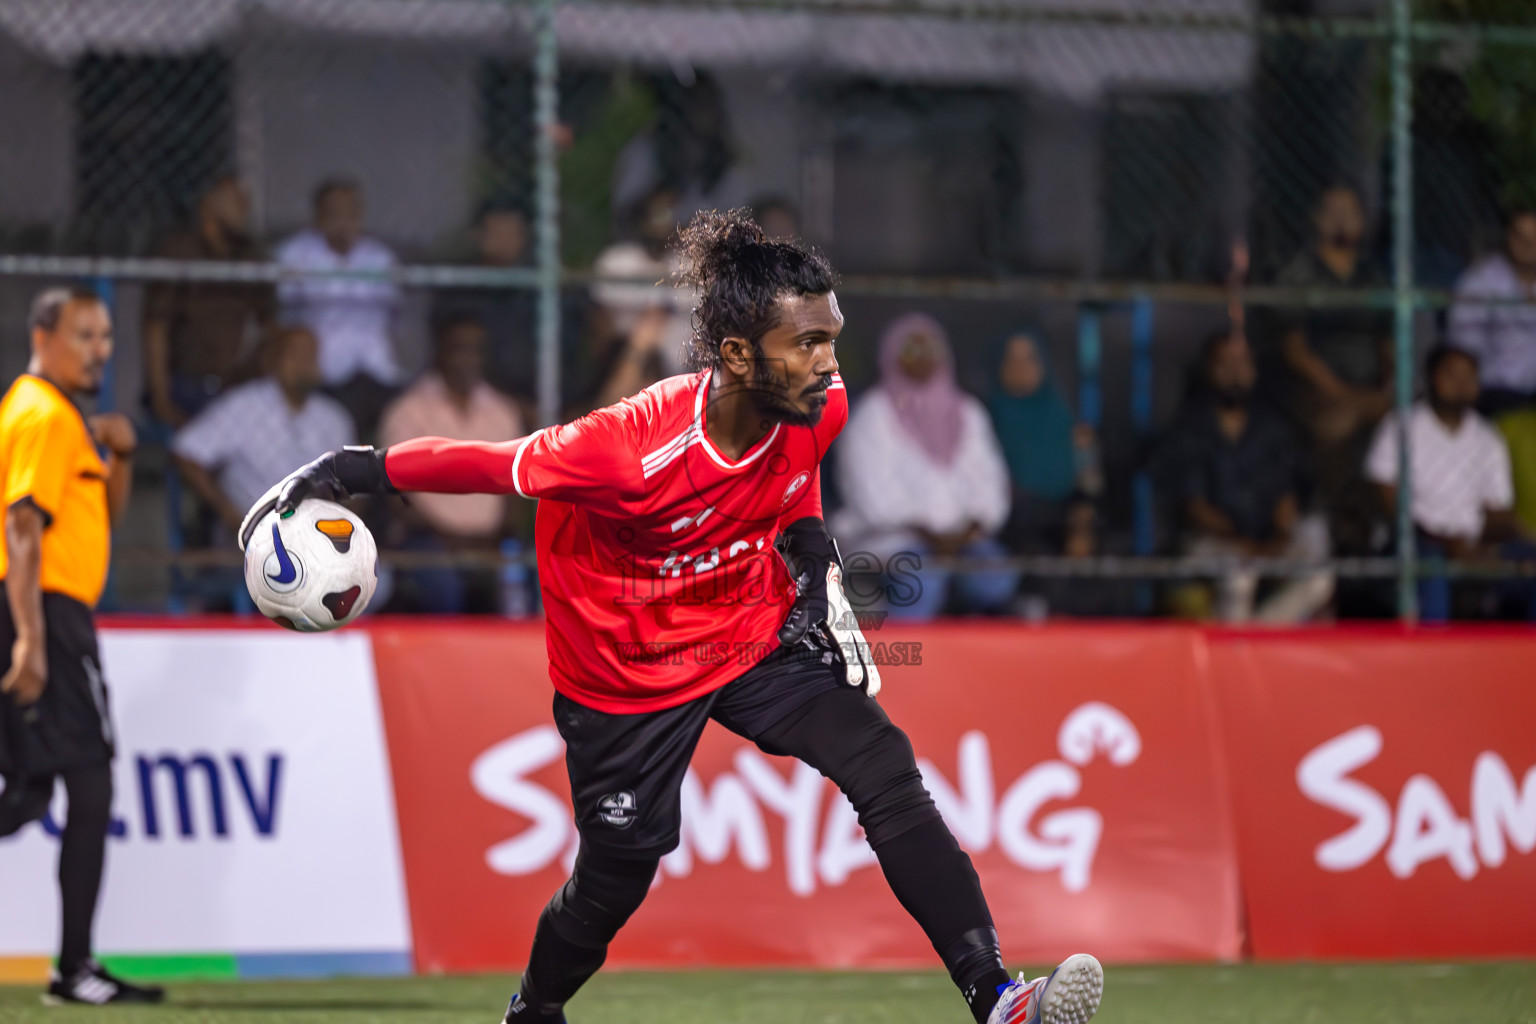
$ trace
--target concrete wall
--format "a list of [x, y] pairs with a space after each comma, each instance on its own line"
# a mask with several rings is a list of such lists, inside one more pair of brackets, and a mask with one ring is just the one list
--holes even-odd
[[377, 44], [315, 37], [263, 38], [242, 48], [236, 61], [237, 152], [241, 171], [250, 180], [266, 233], [286, 233], [309, 220], [311, 194], [317, 182], [329, 174], [358, 176], [365, 188], [370, 220], [381, 234], [407, 254], [429, 250], [469, 217], [478, 140], [474, 76], [477, 60], [460, 49], [396, 43]]
[[48, 64], [0, 34], [0, 224], [30, 229], [47, 228], [56, 233], [65, 229], [72, 211], [74, 117], [68, 69]]

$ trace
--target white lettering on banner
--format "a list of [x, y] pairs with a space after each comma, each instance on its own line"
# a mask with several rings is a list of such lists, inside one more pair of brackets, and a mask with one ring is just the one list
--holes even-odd
[[817, 770], [799, 761], [795, 762], [790, 782], [786, 784], [764, 755], [751, 748], [741, 748], [735, 755], [734, 762], [738, 771], [766, 805], [785, 819], [784, 841], [788, 884], [791, 891], [798, 895], [808, 895], [816, 890], [815, 867], [815, 834], [824, 787], [823, 778]]
[[571, 827], [571, 813], [569, 805], [542, 787], [526, 780], [524, 776], [553, 762], [563, 755], [563, 742], [554, 726], [540, 726], [499, 743], [480, 755], [471, 766], [471, 780], [477, 792], [487, 801], [533, 819], [533, 825], [515, 837], [497, 844], [487, 851], [486, 860], [491, 869], [501, 874], [520, 875], [536, 872], [552, 861], [566, 845]]
[[1425, 863], [1444, 858], [1456, 875], [1466, 881], [1476, 876], [1481, 865], [1497, 868], [1506, 860], [1506, 838], [1519, 854], [1536, 850], [1536, 765], [1529, 768], [1519, 789], [1505, 760], [1495, 752], [1483, 752], [1475, 760], [1470, 797], [1471, 823], [1459, 817], [1441, 786], [1427, 774], [1414, 774], [1403, 784], [1394, 814], [1392, 805], [1372, 787], [1348, 776], [1376, 759], [1384, 747], [1380, 731], [1369, 725], [1357, 727], [1315, 748], [1302, 759], [1297, 770], [1298, 787], [1311, 801], [1356, 819], [1349, 829], [1319, 844], [1314, 855], [1319, 868], [1337, 872], [1357, 870], [1384, 852], [1387, 869], [1399, 879], [1408, 879]]
[[1016, 782], [1005, 796], [998, 813], [998, 839], [1005, 853], [1018, 865], [1037, 871], [1060, 870], [1062, 887], [1070, 892], [1082, 891], [1088, 885], [1092, 862], [1102, 830], [1102, 817], [1097, 811], [1086, 808], [1056, 812], [1041, 821], [1038, 837], [1030, 831], [1029, 824], [1042, 806], [1053, 799], [1069, 799], [1077, 795], [1081, 777], [1073, 766], [1053, 760], [1037, 766]]
[[986, 735], [979, 731], [970, 731], [962, 736], [958, 748], [957, 763], [960, 791], [956, 792], [931, 761], [919, 758], [918, 765], [928, 789], [944, 819], [962, 846], [969, 850], [981, 851], [990, 847], [993, 839], [994, 813], [996, 805], [990, 746]]
[[1114, 765], [1123, 766], [1131, 764], [1139, 757], [1141, 746], [1139, 732], [1124, 714], [1112, 706], [1094, 701], [1080, 706], [1067, 716], [1058, 733], [1058, 749], [1064, 759], [1081, 767], [1091, 762], [1096, 752], [1103, 752]]
[[1383, 745], [1380, 731], [1370, 726], [1363, 726], [1350, 731], [1319, 747], [1302, 760], [1297, 771], [1298, 787], [1311, 801], [1358, 819], [1352, 828], [1320, 844], [1315, 855], [1317, 864], [1326, 870], [1340, 872], [1355, 869], [1370, 861], [1382, 849], [1391, 833], [1392, 815], [1390, 806], [1375, 790], [1346, 776], [1378, 757]]
[[722, 774], [708, 792], [694, 770], [689, 769], [682, 784], [681, 799], [682, 814], [681, 841], [678, 849], [664, 858], [663, 867], [673, 877], [684, 877], [692, 872], [694, 852], [703, 863], [714, 864], [725, 861], [733, 844], [743, 865], [754, 871], [764, 870], [772, 863], [766, 827], [760, 809], [743, 783], [731, 773]]
[[[995, 841], [1009, 860], [1025, 870], [1057, 873], [1064, 891], [1079, 892], [1088, 886], [1105, 821], [1091, 806], [1070, 807], [1040, 815], [1051, 801], [1076, 799], [1083, 785], [1080, 769], [1102, 754], [1112, 766], [1127, 767], [1139, 758], [1143, 742], [1131, 719], [1107, 704], [1090, 701], [1068, 715], [1057, 735], [1061, 760], [1042, 761], [1016, 779], [998, 801], [990, 744], [984, 731], [970, 730], [961, 736], [957, 750], [957, 789], [930, 760], [919, 760], [919, 767], [940, 811], [963, 847], [973, 854], [988, 851]], [[877, 864], [847, 797], [834, 791], [827, 800], [827, 781], [812, 767], [796, 761], [787, 778], [758, 750], [745, 746], [733, 754], [733, 770], [720, 773], [709, 786], [690, 768], [681, 789], [682, 823], [679, 848], [662, 860], [665, 877], [688, 877], [698, 864], [719, 864], [733, 853], [751, 871], [765, 871], [773, 862], [763, 809], [779, 816], [784, 823], [782, 850], [788, 887], [794, 895], [811, 895], [819, 885], [840, 886], [856, 871]], [[567, 869], [576, 838], [568, 803], [529, 778], [562, 758], [561, 740], [552, 726], [538, 726], [494, 745], [474, 761], [471, 784], [485, 800], [529, 819], [532, 824], [486, 851], [486, 862], [498, 874], [524, 875], [550, 868], [564, 852]]]
[[[361, 632], [303, 636], [276, 630], [106, 629], [101, 632], [102, 669], [122, 743], [113, 767], [116, 817], [96, 936], [102, 949], [131, 954], [226, 952], [259, 953], [406, 952], [411, 945], [393, 796], [369, 638]], [[57, 943], [58, 894], [46, 881], [56, 870], [58, 848], [49, 826], [63, 819], [61, 793], [56, 816], [0, 841], [0, 956], [43, 954]]]
[[1514, 778], [1503, 758], [1493, 752], [1483, 752], [1474, 764], [1472, 814], [1478, 852], [1484, 864], [1493, 869], [1503, 865], [1506, 856], [1505, 833], [1519, 853], [1531, 853], [1536, 847], [1536, 764], [1526, 771], [1520, 793], [1516, 791]]

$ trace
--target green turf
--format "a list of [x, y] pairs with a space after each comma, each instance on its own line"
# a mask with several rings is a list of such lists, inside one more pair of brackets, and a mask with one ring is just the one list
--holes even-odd
[[[1462, 965], [1131, 967], [1109, 970], [1105, 1001], [1096, 1024], [1321, 1024], [1365, 1022], [1387, 1024], [1536, 1024], [1536, 963]], [[947, 980], [937, 973], [611, 973], [597, 977], [569, 1007], [573, 1024], [964, 1024], [970, 1019]], [[166, 1007], [118, 1009], [42, 1008], [36, 988], [0, 986], [0, 1023], [147, 1022], [176, 1024], [493, 1024], [513, 985], [511, 978], [485, 976], [308, 982], [219, 982], [176, 985]]]

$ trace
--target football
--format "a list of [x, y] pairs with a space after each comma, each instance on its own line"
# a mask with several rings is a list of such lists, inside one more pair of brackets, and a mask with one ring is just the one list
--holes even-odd
[[377, 547], [369, 530], [357, 516], [337, 503], [310, 499], [282, 518], [274, 510], [266, 514], [253, 530], [245, 550], [244, 574], [248, 592], [263, 615], [286, 628], [306, 633], [336, 629], [356, 619], [366, 608], [377, 586]]

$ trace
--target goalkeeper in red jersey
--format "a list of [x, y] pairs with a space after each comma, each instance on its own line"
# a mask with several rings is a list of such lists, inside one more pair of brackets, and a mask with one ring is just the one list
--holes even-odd
[[[564, 1021], [564, 1005], [604, 962], [609, 944], [647, 894], [661, 858], [679, 844], [682, 778], [703, 730], [711, 718], [772, 754], [796, 756], [834, 781], [850, 800], [894, 894], [927, 935], [979, 1023], [1081, 1024], [1095, 1013], [1102, 990], [1102, 970], [1093, 956], [1075, 954], [1046, 978], [1010, 980], [975, 870], [925, 791], [910, 742], [875, 700], [881, 680], [843, 592], [838, 554], [823, 524], [818, 464], [849, 415], [834, 349], [843, 321], [833, 290], [835, 273], [823, 255], [796, 242], [768, 239], [744, 212], [699, 214], [680, 236], [681, 276], [699, 290], [693, 346], [697, 372], [668, 379], [580, 419], [501, 444], [419, 438], [383, 449], [351, 448], [328, 454], [293, 474], [276, 493], [279, 512], [312, 497], [334, 500], [377, 492], [514, 493], [538, 500], [536, 543], [557, 728], [564, 739], [580, 845], [572, 877], [552, 898], [539, 920], [528, 966], [504, 1018], [510, 1024]], [[270, 501], [251, 510], [243, 536], [273, 505]]]

